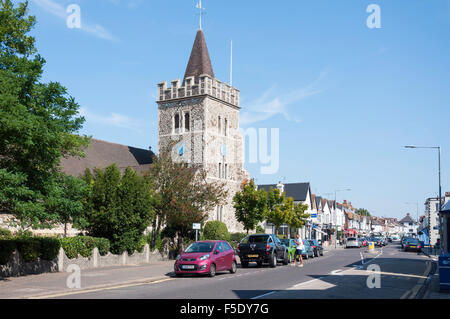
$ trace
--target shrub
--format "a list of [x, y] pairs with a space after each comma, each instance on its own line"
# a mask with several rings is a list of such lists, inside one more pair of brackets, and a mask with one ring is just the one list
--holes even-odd
[[0, 228], [0, 240], [3, 240], [12, 239], [12, 234], [9, 230]]
[[205, 239], [208, 240], [224, 240], [229, 241], [230, 237], [227, 227], [223, 222], [217, 221], [208, 221], [204, 227], [203, 234]]
[[33, 233], [31, 231], [27, 230], [19, 230], [15, 235], [16, 238], [31, 238], [33, 237]]
[[142, 253], [144, 250], [144, 248], [147, 243], [146, 237], [143, 235], [140, 240], [139, 240], [137, 244], [136, 251], [139, 251], [137, 252]]
[[54, 259], [58, 256], [59, 250], [61, 246], [60, 240], [56, 238], [39, 238], [40, 244], [40, 258], [45, 260], [49, 260], [49, 261]]
[[103, 256], [107, 255], [110, 250], [110, 243], [108, 239], [104, 238], [96, 238], [96, 245], [99, 251], [99, 253], [102, 257]]
[[16, 244], [15, 241], [11, 240], [0, 240], [0, 265], [4, 265], [8, 263], [10, 260], [12, 255], [16, 248]]
[[262, 226], [258, 225], [255, 230], [257, 234], [265, 234], [265, 230]]
[[95, 246], [95, 239], [91, 237], [77, 236], [78, 237], [64, 238], [60, 239], [61, 246], [64, 250], [68, 258], [71, 259], [77, 258], [79, 254], [84, 257], [90, 257]]
[[41, 243], [39, 239], [37, 238], [27, 238], [23, 237], [15, 240], [17, 247], [18, 250], [22, 256], [25, 262], [29, 263], [30, 262], [36, 261], [40, 257], [41, 251]]
[[232, 244], [232, 246], [236, 248], [238, 244], [239, 244], [241, 240], [245, 238], [248, 235], [245, 233], [232, 233], [230, 236], [230, 244]]

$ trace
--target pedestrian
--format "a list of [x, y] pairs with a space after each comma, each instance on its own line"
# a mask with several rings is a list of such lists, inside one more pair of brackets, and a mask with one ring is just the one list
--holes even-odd
[[303, 267], [303, 262], [302, 255], [303, 251], [305, 248], [303, 241], [299, 234], [297, 234], [296, 237], [295, 241], [294, 241], [296, 246], [296, 250], [294, 258], [294, 268], [297, 264], [297, 256], [299, 257], [300, 263], [299, 267]]

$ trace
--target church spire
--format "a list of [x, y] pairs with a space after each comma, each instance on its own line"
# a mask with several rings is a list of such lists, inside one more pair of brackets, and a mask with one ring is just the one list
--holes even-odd
[[205, 39], [202, 29], [199, 29], [196, 36], [193, 46], [188, 64], [186, 70], [183, 82], [185, 81], [187, 77], [194, 76], [197, 78], [202, 74], [206, 74], [214, 78], [214, 74], [210, 58]]

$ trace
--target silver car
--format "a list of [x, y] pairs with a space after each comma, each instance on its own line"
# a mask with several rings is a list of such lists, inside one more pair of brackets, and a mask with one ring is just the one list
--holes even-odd
[[347, 237], [346, 248], [359, 248], [361, 247], [360, 242], [358, 239], [353, 237], [349, 237], [348, 239]]

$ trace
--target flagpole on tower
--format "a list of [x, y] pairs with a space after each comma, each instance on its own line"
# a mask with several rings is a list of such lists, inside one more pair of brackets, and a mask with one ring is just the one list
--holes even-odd
[[199, 29], [202, 30], [202, 20], [203, 10], [205, 10], [202, 5], [202, 1], [200, 0], [199, 1], [196, 6], [197, 9], [198, 7], [200, 14], [199, 25]]
[[231, 39], [231, 48], [230, 65], [230, 86], [232, 86], [233, 80], [233, 43]]

